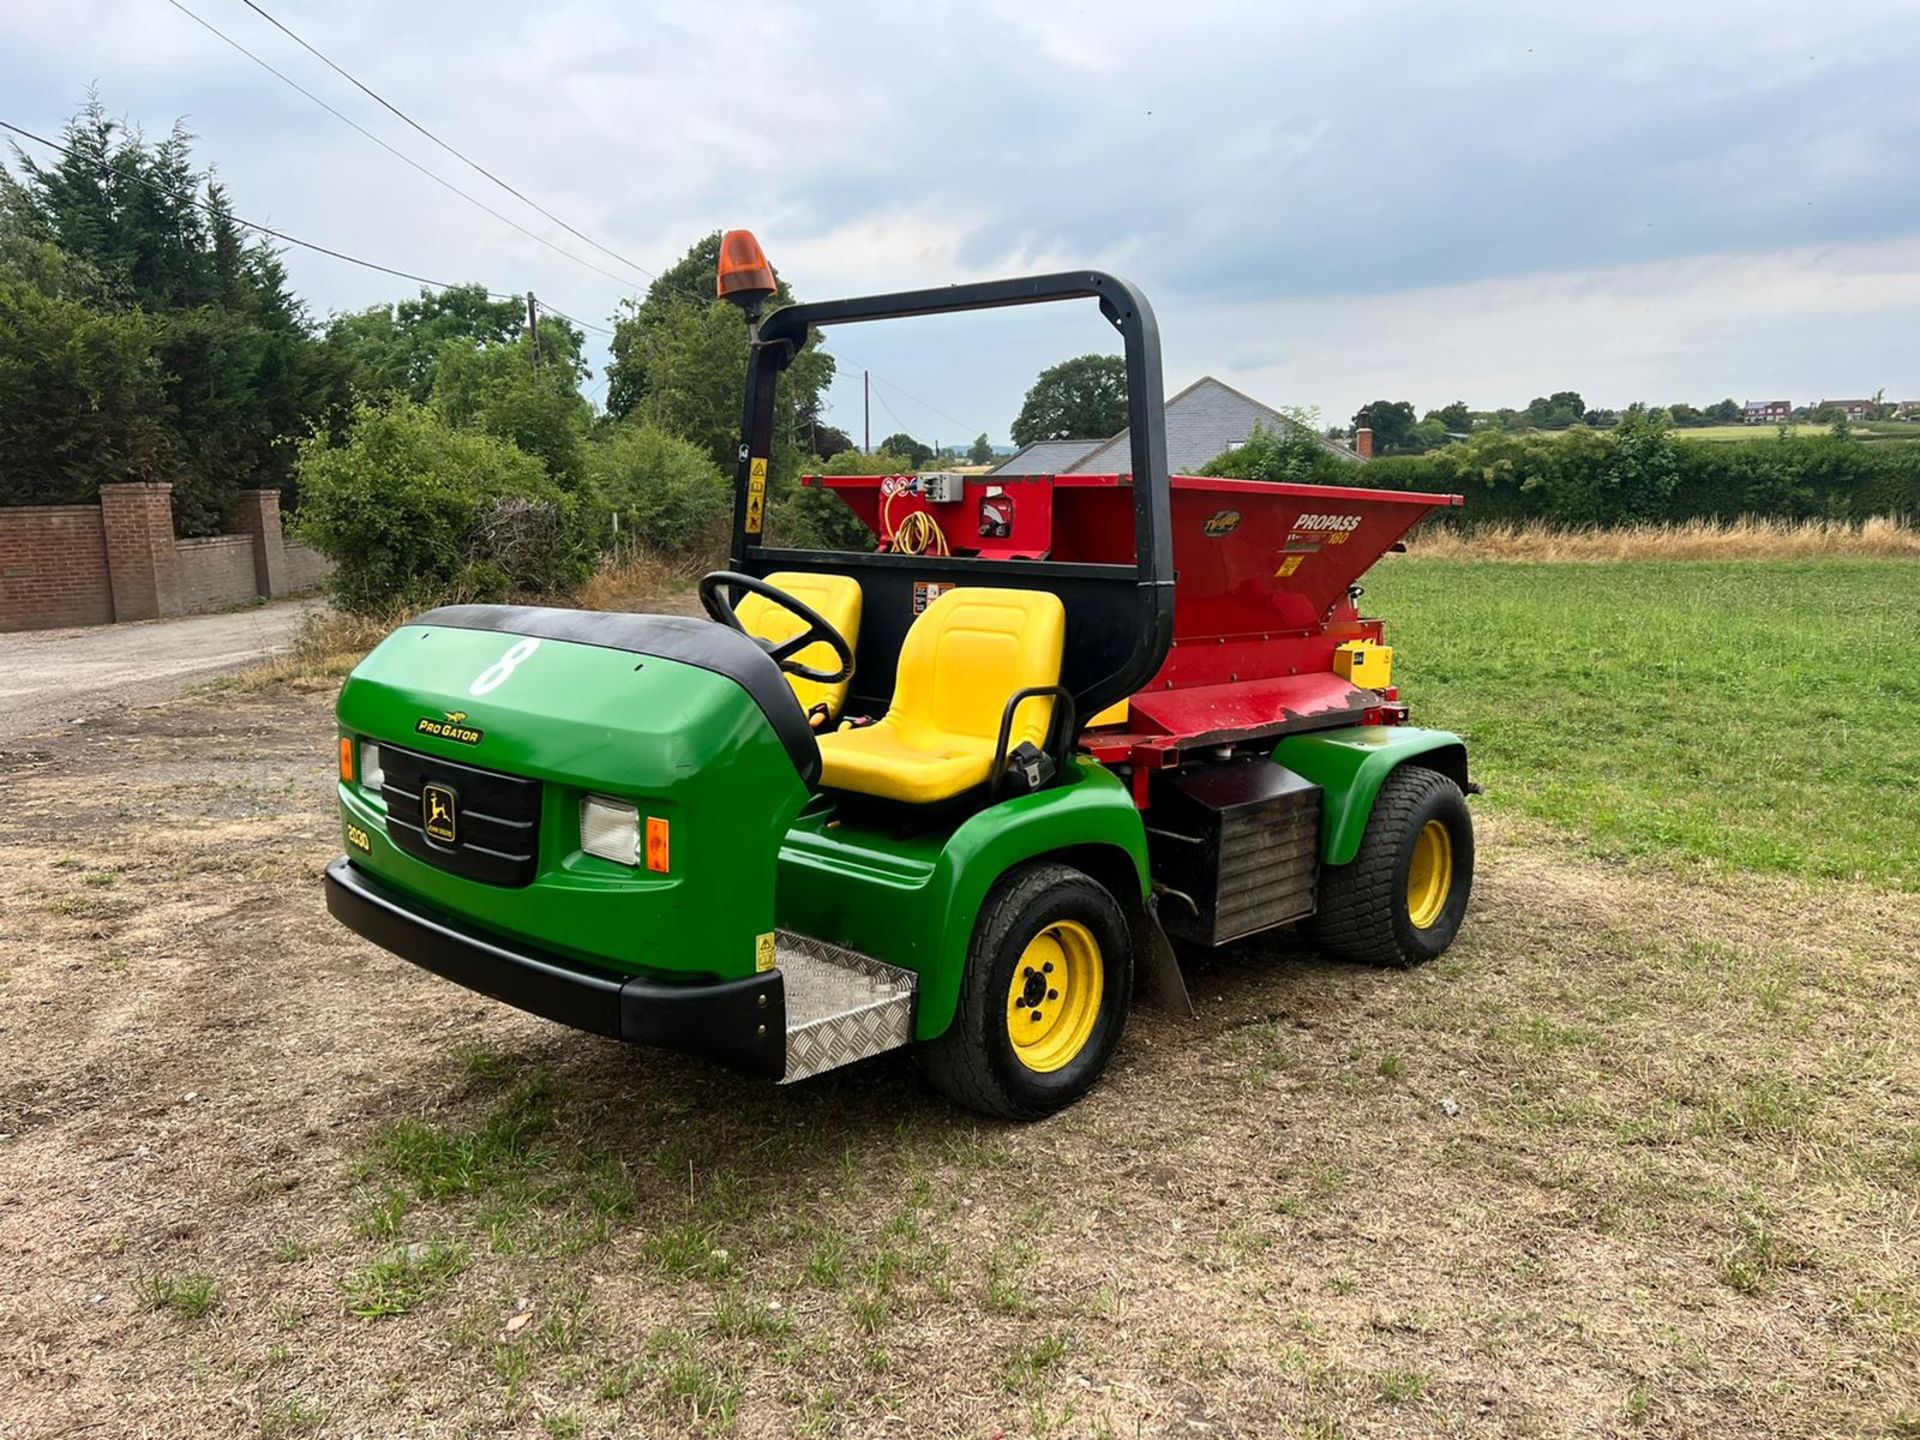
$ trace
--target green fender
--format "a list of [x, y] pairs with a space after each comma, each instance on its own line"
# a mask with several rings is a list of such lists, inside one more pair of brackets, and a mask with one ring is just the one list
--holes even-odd
[[827, 811], [808, 812], [794, 824], [781, 851], [776, 909], [783, 927], [839, 942], [919, 974], [915, 1038], [928, 1040], [946, 1031], [954, 1015], [975, 922], [989, 890], [1007, 869], [1049, 855], [1085, 870], [1108, 887], [1131, 916], [1143, 912], [1148, 888], [1145, 830], [1125, 786], [1106, 769], [1082, 759], [1066, 783], [992, 806], [968, 818], [950, 833], [906, 836], [830, 821]]
[[1453, 733], [1402, 726], [1367, 726], [1327, 730], [1289, 736], [1279, 742], [1272, 753], [1272, 760], [1323, 788], [1321, 859], [1325, 865], [1345, 865], [1353, 860], [1380, 789], [1388, 774], [1410, 760], [1451, 777], [1464, 791], [1468, 784], [1466, 750], [1463, 741]]

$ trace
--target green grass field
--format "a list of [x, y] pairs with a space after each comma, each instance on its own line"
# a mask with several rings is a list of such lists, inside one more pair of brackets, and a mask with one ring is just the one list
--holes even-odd
[[1368, 608], [1386, 618], [1399, 681], [1418, 722], [1458, 730], [1466, 736], [1490, 804], [1564, 826], [1606, 855], [1676, 858], [1826, 878], [1860, 878], [1920, 890], [1920, 679], [1914, 665], [1920, 627], [1920, 568], [1901, 560], [1541, 565], [1392, 557], [1369, 577]]
[[[1776, 425], [1725, 425], [1678, 429], [1673, 432], [1676, 439], [1718, 442], [1739, 442], [1774, 438], [1780, 428]], [[1920, 422], [1865, 422], [1854, 425], [1851, 432], [1860, 440], [1920, 439]], [[1791, 433], [1797, 437], [1826, 435], [1831, 432], [1831, 425], [1800, 423], [1790, 427]]]
[[[1749, 425], [1736, 424], [1678, 428], [1672, 432], [1676, 440], [1715, 442], [1744, 442], [1775, 439], [1781, 428], [1776, 424]], [[1854, 438], [1864, 441], [1920, 440], [1920, 421], [1859, 422], [1851, 427]], [[1788, 427], [1794, 437], [1816, 437], [1831, 434], [1830, 424], [1797, 423]], [[1569, 434], [1569, 430], [1530, 430], [1527, 434], [1555, 437]]]

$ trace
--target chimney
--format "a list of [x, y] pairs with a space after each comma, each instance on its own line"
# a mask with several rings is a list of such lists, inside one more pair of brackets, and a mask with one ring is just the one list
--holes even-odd
[[1363, 460], [1371, 460], [1373, 453], [1373, 433], [1370, 427], [1362, 426], [1356, 429], [1354, 435], [1354, 448]]

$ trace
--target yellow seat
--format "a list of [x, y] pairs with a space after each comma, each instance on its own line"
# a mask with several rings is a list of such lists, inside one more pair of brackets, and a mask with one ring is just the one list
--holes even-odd
[[[812, 608], [840, 633], [850, 647], [857, 647], [863, 596], [858, 582], [848, 576], [795, 572], [778, 572], [765, 577], [766, 583]], [[735, 615], [748, 635], [777, 644], [803, 632], [806, 623], [786, 609], [756, 594], [747, 594], [736, 606]], [[839, 720], [851, 679], [827, 685], [790, 674], [785, 676], [803, 711], [811, 713], [815, 706], [825, 706], [829, 723]], [[839, 658], [825, 641], [816, 641], [791, 657], [794, 661], [827, 674], [839, 668]]]
[[[1056, 596], [1042, 592], [963, 586], [940, 594], [912, 624], [900, 652], [894, 695], [886, 715], [872, 726], [820, 736], [823, 786], [916, 804], [943, 801], [988, 781], [1003, 711], [1015, 691], [1058, 684], [1064, 637], [1064, 608]], [[1009, 752], [1026, 740], [1043, 747], [1055, 702], [1044, 695], [1021, 703], [1009, 739]]]

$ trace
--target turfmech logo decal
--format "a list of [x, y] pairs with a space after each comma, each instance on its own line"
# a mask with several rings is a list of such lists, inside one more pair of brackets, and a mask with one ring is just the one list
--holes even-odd
[[1363, 517], [1355, 515], [1333, 515], [1307, 514], [1297, 518], [1292, 527], [1296, 531], [1329, 531], [1352, 530], [1360, 526]]

